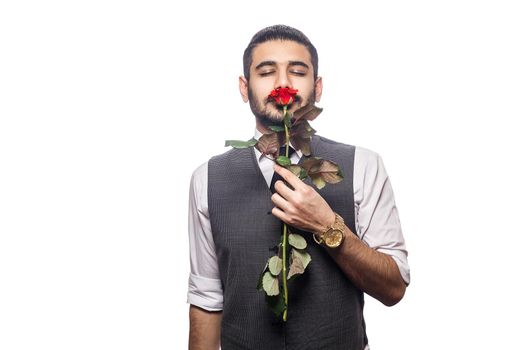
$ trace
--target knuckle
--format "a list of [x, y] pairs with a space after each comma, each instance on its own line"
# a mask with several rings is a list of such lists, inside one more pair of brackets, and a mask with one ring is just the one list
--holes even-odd
[[306, 195], [311, 195], [313, 190], [312, 187], [308, 186], [304, 186], [302, 189], [302, 193]]
[[296, 213], [302, 209], [303, 207], [302, 201], [300, 199], [294, 198], [290, 200], [293, 205], [293, 212]]

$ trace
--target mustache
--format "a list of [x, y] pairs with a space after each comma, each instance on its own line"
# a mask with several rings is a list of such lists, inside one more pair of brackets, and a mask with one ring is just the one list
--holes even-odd
[[[300, 103], [304, 100], [298, 95], [296, 95], [295, 94], [293, 103], [297, 103], [296, 102]], [[276, 103], [273, 97], [269, 96], [265, 98], [265, 103]]]

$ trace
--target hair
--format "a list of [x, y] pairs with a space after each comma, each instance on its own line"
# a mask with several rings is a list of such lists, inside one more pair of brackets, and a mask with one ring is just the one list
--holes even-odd
[[278, 40], [288, 40], [296, 42], [305, 46], [309, 51], [314, 73], [314, 82], [317, 78], [318, 72], [318, 56], [317, 51], [306, 35], [305, 35], [299, 30], [289, 26], [283, 25], [272, 25], [274, 26], [267, 27], [261, 30], [254, 35], [246, 48], [243, 57], [243, 64], [244, 76], [248, 81], [250, 77], [250, 67], [253, 62], [253, 51], [256, 46], [267, 41]]

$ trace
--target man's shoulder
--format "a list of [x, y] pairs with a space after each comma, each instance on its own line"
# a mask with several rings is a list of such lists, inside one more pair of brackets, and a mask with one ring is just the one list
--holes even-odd
[[215, 155], [211, 157], [208, 161], [209, 169], [224, 168], [228, 168], [235, 167], [244, 162], [252, 158], [254, 152], [253, 147], [249, 147], [245, 148], [232, 148], [221, 153]]
[[194, 170], [192, 174], [193, 178], [201, 178], [207, 176], [208, 172], [208, 168], [211, 161], [212, 162], [224, 160], [234, 158], [238, 155], [239, 149], [232, 148], [212, 156], [207, 160], [201, 164]]
[[356, 146], [331, 139], [324, 136], [319, 135], [315, 135], [314, 138], [318, 138], [319, 142], [325, 143], [327, 144], [339, 146], [344, 147], [356, 147]]
[[354, 162], [360, 167], [368, 167], [371, 165], [376, 165], [380, 162], [382, 162], [381, 155], [380, 157], [379, 153], [369, 148], [364, 147], [359, 145], [355, 145], [339, 141], [334, 140], [323, 136], [318, 135], [319, 141], [337, 147], [348, 148], [354, 148]]
[[358, 158], [364, 162], [376, 162], [380, 157], [380, 155], [375, 151], [371, 150], [371, 149], [360, 146], [356, 146], [355, 154], [356, 158]]
[[199, 167], [195, 168], [192, 174], [191, 181], [194, 187], [203, 187], [206, 182], [208, 171], [208, 161], [207, 161], [197, 166]]
[[334, 140], [323, 136], [317, 135], [320, 141], [329, 144], [334, 145], [338, 145], [342, 147], [351, 147], [355, 148], [355, 151], [356, 157], [359, 157], [363, 159], [369, 160], [373, 160], [379, 158], [379, 154], [376, 152], [368, 148], [363, 147], [363, 146], [351, 144], [339, 141]]
[[380, 175], [382, 176], [386, 176], [386, 172], [384, 164], [382, 158], [379, 153], [375, 151], [368, 148], [357, 146], [355, 151], [354, 170], [354, 176], [364, 181], [366, 177], [376, 178]]
[[220, 153], [213, 155], [208, 161], [208, 162], [216, 159], [227, 158], [232, 157], [230, 156], [234, 156], [242, 149], [237, 149], [232, 147], [232, 148], [229, 149]]

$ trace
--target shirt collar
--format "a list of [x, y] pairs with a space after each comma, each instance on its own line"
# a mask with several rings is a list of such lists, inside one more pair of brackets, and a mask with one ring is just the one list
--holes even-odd
[[[264, 159], [264, 155], [255, 147], [253, 147], [255, 152], [256, 158], [260, 162], [263, 157]], [[257, 128], [255, 128], [254, 137], [257, 140], [263, 135]], [[295, 155], [296, 153], [299, 158], [299, 160], [302, 156], [302, 152], [299, 150], [295, 150]], [[290, 146], [291, 148], [291, 143]]]

